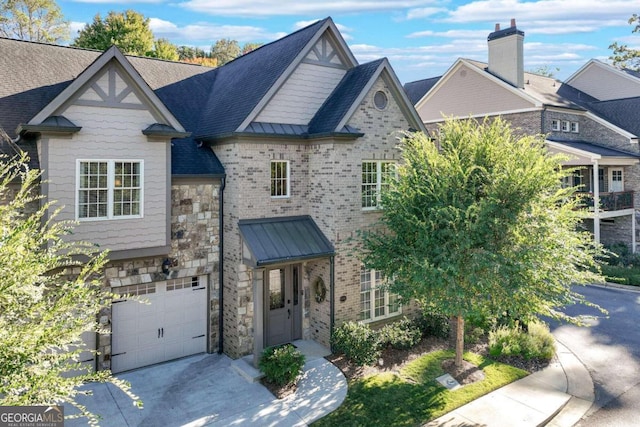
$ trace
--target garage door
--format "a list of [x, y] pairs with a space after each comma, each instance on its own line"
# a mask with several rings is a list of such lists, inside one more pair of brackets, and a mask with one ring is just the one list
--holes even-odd
[[206, 351], [207, 303], [206, 276], [200, 276], [117, 288], [117, 292], [122, 295], [127, 294], [138, 296], [146, 302], [130, 300], [114, 301], [112, 305], [112, 372], [121, 372]]

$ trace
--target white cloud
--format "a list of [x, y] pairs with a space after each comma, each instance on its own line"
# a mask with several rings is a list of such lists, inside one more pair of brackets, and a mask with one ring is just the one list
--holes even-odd
[[210, 23], [195, 23], [180, 27], [169, 21], [162, 20], [157, 18], [150, 18], [150, 27], [156, 37], [161, 38], [166, 38], [177, 44], [185, 44], [192, 45], [201, 41], [213, 42], [220, 39], [227, 38], [235, 40], [241, 43], [248, 42], [270, 42], [287, 34], [278, 32], [274, 33], [269, 32], [260, 27], [248, 26], [221, 25]]
[[400, 9], [418, 8], [432, 4], [434, 0], [326, 0], [283, 0], [279, 1], [265, 0], [220, 0], [216, 1], [206, 0], [189, 0], [177, 4], [182, 7], [198, 12], [221, 16], [248, 16], [319, 15], [325, 16], [333, 14], [393, 11]]
[[439, 31], [427, 30], [423, 31], [412, 33], [406, 36], [408, 38], [438, 37], [445, 38], [461, 38], [479, 40], [483, 40], [487, 36], [489, 32], [485, 30], [455, 30]]
[[70, 0], [77, 3], [105, 4], [121, 4], [124, 6], [134, 4], [140, 4], [145, 3], [143, 4], [163, 3], [165, 0], [135, 0], [131, 1], [127, 0]]
[[447, 9], [439, 7], [428, 7], [422, 8], [411, 9], [407, 12], [406, 17], [407, 20], [425, 18], [447, 11]]
[[71, 21], [69, 25], [71, 37], [72, 39], [75, 38], [80, 30], [84, 29], [86, 23], [82, 22]]
[[616, 21], [616, 25], [620, 25], [621, 21], [626, 21], [631, 14], [637, 11], [637, 5], [627, 0], [539, 0], [535, 1], [513, 0], [478, 0], [460, 6], [450, 12], [449, 17], [444, 19], [445, 22], [461, 23], [478, 22], [498, 22], [507, 24], [511, 18], [515, 18], [519, 21], [524, 20], [528, 21], [543, 20], [555, 21], [557, 25], [579, 22], [583, 20], [606, 22], [610, 20]]

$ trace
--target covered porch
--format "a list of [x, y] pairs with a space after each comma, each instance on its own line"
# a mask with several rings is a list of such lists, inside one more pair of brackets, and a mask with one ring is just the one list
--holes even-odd
[[[578, 187], [582, 189], [583, 200], [589, 211], [589, 219], [592, 223], [592, 230], [596, 241], [600, 243], [614, 243], [613, 239], [619, 239], [621, 229], [626, 240], [634, 253], [637, 245], [636, 230], [635, 199], [634, 187], [628, 178], [636, 174], [632, 173], [632, 168], [640, 163], [640, 155], [581, 141], [556, 141], [546, 140], [547, 147], [551, 152], [566, 155], [570, 158], [562, 164], [566, 167], [576, 168], [573, 174], [566, 178], [565, 185]], [[603, 229], [603, 222], [608, 226]], [[615, 222], [619, 224], [616, 231]]]
[[334, 262], [335, 249], [310, 216], [294, 216], [290, 217], [267, 218], [238, 221], [242, 239], [243, 263], [248, 267], [253, 293], [253, 365], [257, 366], [259, 356], [264, 348], [300, 340], [307, 340], [313, 338], [312, 330], [318, 329], [311, 320], [309, 315], [311, 292], [311, 277], [318, 277], [329, 291], [325, 298], [329, 301], [330, 310], [327, 317], [320, 322], [333, 325]]

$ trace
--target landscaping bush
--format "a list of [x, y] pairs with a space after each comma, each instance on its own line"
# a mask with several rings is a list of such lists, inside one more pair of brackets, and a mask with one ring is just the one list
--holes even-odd
[[413, 321], [417, 326], [425, 337], [430, 336], [441, 338], [449, 338], [450, 329], [449, 318], [444, 315], [435, 313], [428, 311], [424, 311]]
[[623, 284], [627, 285], [640, 286], [640, 267], [634, 267], [616, 266], [608, 265], [602, 265], [601, 267], [603, 276], [605, 277], [607, 282]]
[[374, 364], [380, 356], [380, 345], [377, 332], [370, 329], [368, 325], [350, 321], [343, 324], [335, 329], [331, 341], [333, 347], [336, 352], [345, 354], [347, 358], [356, 364], [361, 366]]
[[283, 345], [285, 346], [270, 347], [265, 349], [262, 354], [259, 361], [259, 368], [265, 375], [267, 381], [280, 386], [286, 385], [294, 383], [302, 371], [305, 361], [305, 356], [297, 350], [291, 345]]
[[555, 353], [555, 341], [546, 324], [538, 321], [528, 323], [528, 330], [524, 330], [517, 325], [513, 327], [501, 326], [489, 333], [489, 352], [492, 357], [500, 357], [521, 356], [528, 360], [535, 359], [550, 360]]
[[404, 319], [384, 326], [379, 332], [379, 340], [382, 347], [390, 346], [395, 349], [407, 349], [411, 348], [419, 343], [422, 337], [422, 332], [416, 323], [405, 317]]

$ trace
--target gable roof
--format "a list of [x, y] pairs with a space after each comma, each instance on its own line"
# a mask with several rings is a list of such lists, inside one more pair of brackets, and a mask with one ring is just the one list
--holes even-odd
[[617, 126], [631, 133], [637, 137], [640, 137], [640, 119], [639, 115], [640, 109], [640, 97], [627, 98], [605, 101], [597, 101], [588, 103], [587, 108], [600, 117]]
[[404, 85], [404, 89], [412, 104], [416, 105], [421, 98], [442, 78], [442, 76], [434, 77], [407, 83]]
[[[3, 38], [0, 38], [0, 49], [3, 53], [2, 57], [11, 60], [0, 60], [0, 125], [10, 137], [17, 141], [19, 125], [26, 125], [37, 132], [37, 125], [52, 124], [52, 118], [47, 116], [39, 124], [34, 118], [46, 115], [42, 111], [56, 99], [71, 91], [71, 86], [82, 75], [89, 77], [89, 68], [103, 58], [100, 62], [115, 58], [147, 88], [146, 94], [165, 110], [179, 126], [178, 131], [195, 129], [194, 111], [199, 111], [203, 97], [184, 95], [191, 93], [207, 93], [211, 85], [207, 76], [214, 70], [196, 65], [172, 62], [143, 57], [124, 56], [115, 48], [108, 50], [106, 55], [97, 51]], [[174, 140], [172, 147], [172, 171], [181, 171], [190, 167], [201, 174], [219, 175], [225, 172], [212, 150], [196, 150], [198, 144], [190, 137]], [[31, 139], [21, 139], [18, 145], [0, 141], [0, 153], [13, 155], [18, 147], [29, 154], [31, 167], [38, 168], [38, 159], [35, 142]], [[54, 120], [59, 125], [62, 120]]]
[[273, 42], [262, 46], [255, 50], [232, 61], [217, 69], [215, 75], [215, 81], [206, 103], [195, 137], [202, 140], [209, 140], [229, 135], [234, 132], [241, 131], [240, 127], [247, 119], [256, 107], [267, 95], [294, 62], [311, 42], [322, 34], [322, 30], [334, 24], [329, 17]]

